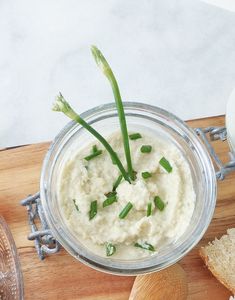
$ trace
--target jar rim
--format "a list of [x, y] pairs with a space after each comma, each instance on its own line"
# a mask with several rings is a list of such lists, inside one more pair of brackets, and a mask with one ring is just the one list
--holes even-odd
[[[67, 239], [63, 231], [57, 229], [53, 221], [50, 205], [50, 200], [47, 195], [48, 183], [46, 179], [48, 171], [51, 166], [50, 161], [52, 158], [52, 154], [58, 150], [57, 148], [62, 142], [67, 133], [78, 124], [71, 120], [59, 133], [55, 138], [50, 147], [45, 157], [42, 168], [40, 184], [40, 191], [42, 204], [45, 216], [52, 233], [62, 246], [73, 256], [85, 264], [101, 271], [114, 274], [129, 275], [148, 273], [153, 271], [160, 270], [173, 264], [179, 260], [189, 252], [201, 239], [209, 225], [212, 218], [215, 206], [217, 190], [216, 183], [216, 179], [213, 164], [205, 146], [194, 131], [182, 120], [173, 114], [159, 107], [138, 102], [123, 102], [124, 108], [126, 110], [131, 110], [140, 114], [148, 113], [156, 117], [156, 115], [161, 116], [178, 126], [184, 133], [191, 142], [194, 141], [196, 146], [197, 147], [205, 170], [204, 174], [207, 185], [207, 191], [209, 199], [209, 204], [206, 213], [206, 218], [203, 222], [199, 223], [200, 228], [195, 229], [195, 234], [191, 240], [183, 243], [177, 247], [177, 251], [168, 256], [165, 261], [159, 261], [157, 265], [154, 261], [154, 256], [140, 260], [135, 260], [135, 264], [132, 262], [123, 261], [104, 258], [97, 255], [86, 255], [74, 249], [73, 244], [70, 240]], [[81, 117], [87, 120], [98, 117], [102, 114], [114, 112], [116, 113], [116, 108], [115, 103], [108, 103], [93, 108], [81, 114]]]

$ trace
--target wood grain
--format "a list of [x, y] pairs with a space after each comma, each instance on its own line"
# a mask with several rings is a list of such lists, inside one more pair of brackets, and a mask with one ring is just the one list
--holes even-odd
[[[25, 208], [19, 205], [19, 201], [23, 198], [38, 191], [39, 187], [39, 180], [42, 161], [50, 143], [43, 143], [41, 144], [29, 145], [0, 151], [0, 211], [3, 216], [9, 225], [16, 243], [20, 256], [24, 279], [25, 289], [25, 299], [71, 299], [92, 300], [90, 299], [121, 300], [128, 299], [134, 279], [134, 277], [128, 277], [114, 276], [95, 271], [85, 266], [70, 256], [63, 250], [59, 253], [46, 258], [44, 261], [39, 261], [34, 248], [33, 242], [27, 240], [28, 228]], [[220, 237], [230, 227], [235, 227], [235, 173], [228, 175], [224, 181], [218, 183], [218, 197], [217, 204], [213, 220], [203, 238], [200, 242], [180, 263], [186, 272], [189, 286], [189, 300], [205, 300], [209, 299], [218, 300], [227, 300], [230, 294], [228, 290], [221, 285], [211, 274], [204, 265], [198, 254], [199, 247], [206, 244], [210, 240], [214, 239], [215, 236]], [[216, 117], [187, 122], [193, 127], [201, 127], [214, 125], [219, 126], [224, 125], [224, 116]], [[216, 142], [215, 147], [220, 154], [223, 160], [227, 160], [227, 154], [228, 150], [227, 143]]]
[[177, 263], [159, 272], [155, 272], [148, 274], [142, 275], [138, 275], [135, 280], [130, 295], [129, 300], [142, 300], [147, 298], [148, 300], [165, 299], [183, 300], [187, 300], [188, 292], [187, 276], [186, 273], [180, 265]]

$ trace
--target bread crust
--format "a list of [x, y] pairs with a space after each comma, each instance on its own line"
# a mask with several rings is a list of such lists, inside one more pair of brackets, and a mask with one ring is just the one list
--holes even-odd
[[230, 286], [224, 278], [218, 273], [216, 271], [213, 266], [209, 261], [209, 258], [205, 251], [205, 247], [203, 247], [199, 250], [199, 254], [207, 267], [210, 271], [217, 279], [219, 281], [228, 289], [235, 295], [235, 287]]

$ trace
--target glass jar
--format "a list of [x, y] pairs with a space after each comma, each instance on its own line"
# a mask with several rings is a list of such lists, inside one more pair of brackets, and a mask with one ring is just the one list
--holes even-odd
[[[96, 269], [114, 274], [129, 275], [142, 274], [163, 269], [173, 264], [179, 260], [184, 256], [197, 244], [204, 234], [212, 218], [216, 201], [216, 180], [213, 165], [210, 157], [204, 145], [193, 130], [187, 126], [184, 122], [172, 114], [160, 108], [140, 103], [128, 102], [124, 102], [125, 113], [127, 119], [128, 129], [133, 131], [144, 130], [150, 131], [157, 136], [161, 135], [166, 139], [175, 144], [189, 164], [191, 170], [196, 197], [196, 201], [192, 219], [185, 233], [178, 239], [173, 241], [160, 249], [157, 254], [146, 258], [130, 260], [120, 260], [113, 258], [107, 258], [98, 256], [88, 249], [78, 240], [67, 226], [65, 221], [62, 216], [56, 193], [56, 187], [58, 175], [61, 167], [64, 161], [76, 147], [76, 151], [85, 144], [94, 141], [94, 137], [77, 123], [71, 122], [61, 130], [51, 145], [45, 158], [42, 169], [40, 185], [40, 192], [42, 204], [46, 219], [53, 235], [66, 250], [73, 256], [80, 261]], [[108, 104], [96, 107], [80, 115], [84, 119], [103, 135], [105, 136], [116, 130], [119, 130], [119, 122], [115, 104]]]

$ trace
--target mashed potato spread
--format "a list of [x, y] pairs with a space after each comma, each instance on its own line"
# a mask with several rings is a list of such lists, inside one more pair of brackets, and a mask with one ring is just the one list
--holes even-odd
[[[81, 243], [97, 255], [106, 256], [107, 242], [114, 246], [116, 251], [112, 255], [112, 259], [136, 259], [155, 254], [165, 244], [180, 237], [186, 229], [190, 221], [195, 206], [195, 196], [190, 168], [187, 162], [175, 145], [164, 139], [141, 132], [141, 138], [134, 140], [130, 140], [131, 153], [133, 168], [136, 172], [136, 180], [131, 184], [122, 179], [116, 190], [115, 201], [107, 206], [103, 207], [104, 202], [113, 190], [113, 186], [120, 174], [119, 169], [113, 163], [108, 153], [101, 144], [97, 142], [86, 146], [64, 162], [58, 182], [57, 193], [62, 213], [69, 228]], [[106, 138], [117, 153], [126, 169], [121, 133], [117, 132]], [[173, 170], [169, 174], [159, 162], [162, 157], [167, 158]], [[84, 158], [91, 154], [93, 145], [96, 145], [98, 150], [102, 150], [101, 154], [88, 161]], [[129, 202], [134, 205], [122, 220], [119, 215]], [[90, 220], [91, 203], [97, 200], [97, 213]], [[151, 153], [141, 153], [141, 145], [152, 145]], [[154, 201], [156, 196], [160, 197], [164, 207], [160, 209]], [[152, 245], [153, 251], [136, 246]], [[149, 172], [151, 177], [143, 178], [142, 172]], [[147, 216], [148, 207], [151, 207], [151, 214]]]

